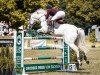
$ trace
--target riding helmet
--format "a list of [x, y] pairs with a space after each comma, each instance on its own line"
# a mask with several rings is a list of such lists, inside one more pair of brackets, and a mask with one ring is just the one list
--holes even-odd
[[48, 4], [47, 4], [46, 8], [49, 9], [53, 8], [52, 7], [52, 5]]

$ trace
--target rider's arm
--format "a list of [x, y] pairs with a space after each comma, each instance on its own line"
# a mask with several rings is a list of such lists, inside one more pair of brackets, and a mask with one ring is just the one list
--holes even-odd
[[50, 14], [50, 9], [47, 10], [46, 19], [48, 19]]

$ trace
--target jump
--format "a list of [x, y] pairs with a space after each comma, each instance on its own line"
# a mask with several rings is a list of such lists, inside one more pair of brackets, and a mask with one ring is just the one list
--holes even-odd
[[[62, 35], [64, 37], [65, 43], [69, 45], [75, 52], [77, 56], [77, 60], [80, 65], [81, 63], [79, 55], [79, 50], [82, 50], [84, 53], [84, 59], [88, 65], [89, 62], [87, 58], [87, 54], [88, 50], [86, 47], [85, 42], [85, 34], [83, 29], [79, 28], [76, 27], [76, 26], [69, 24], [62, 24], [55, 22], [54, 28], [53, 28], [55, 36], [56, 35]], [[33, 13], [31, 15], [29, 20], [29, 24], [30, 26], [34, 26], [34, 22], [39, 21], [40, 21], [41, 28], [36, 31], [38, 32], [47, 33], [49, 28], [48, 24], [47, 23], [46, 17], [45, 16], [47, 12], [45, 12], [47, 11], [43, 9], [39, 9], [37, 10]], [[56, 25], [57, 27], [58, 28], [55, 27]]]

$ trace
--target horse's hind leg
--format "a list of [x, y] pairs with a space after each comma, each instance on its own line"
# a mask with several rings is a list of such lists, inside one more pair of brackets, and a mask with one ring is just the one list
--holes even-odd
[[79, 36], [77, 42], [78, 42], [78, 46], [84, 53], [84, 60], [85, 60], [88, 65], [89, 63], [89, 62], [87, 58], [87, 54], [88, 50], [86, 47], [85, 40], [85, 35], [83, 30], [79, 30]]
[[77, 37], [77, 33], [73, 32], [74, 33], [70, 32], [67, 31], [66, 33], [65, 31], [64, 38], [65, 43], [69, 45], [75, 52], [77, 56], [77, 60], [80, 65], [81, 65], [81, 63], [79, 55], [79, 49], [74, 43]]
[[68, 44], [75, 52], [77, 56], [77, 60], [79, 64], [81, 64], [79, 54], [79, 48], [73, 43], [68, 43]]
[[83, 45], [84, 46], [79, 46], [79, 47], [84, 53], [84, 59], [88, 65], [89, 63], [87, 56], [87, 48]]

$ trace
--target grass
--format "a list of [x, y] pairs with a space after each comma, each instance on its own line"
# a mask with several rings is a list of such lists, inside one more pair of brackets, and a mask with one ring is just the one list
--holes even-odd
[[[24, 51], [24, 57], [38, 57], [38, 56], [61, 56], [62, 52], [60, 49], [55, 50], [55, 49], [51, 49], [51, 50], [26, 50]], [[49, 63], [52, 62], [53, 63], [53, 62], [58, 62], [61, 63], [62, 60], [61, 59], [54, 59], [52, 60], [52, 59], [48, 59], [48, 60], [28, 60], [28, 61], [24, 61], [25, 64], [29, 64], [29, 63], [40, 63], [41, 62], [41, 63]], [[46, 41], [47, 44], [53, 44], [54, 45], [54, 41], [53, 40], [48, 40]], [[27, 47], [30, 47], [30, 45], [29, 44], [27, 44], [28, 46]], [[58, 41], [58, 43], [61, 43], [61, 41]], [[29, 42], [28, 42], [29, 43]]]
[[[37, 72], [39, 73], [29, 74], [30, 75], [100, 75], [100, 43], [96, 43], [96, 48], [91, 48], [92, 43], [91, 43], [87, 40], [86, 39], [86, 43], [87, 45], [89, 50], [88, 55], [90, 62], [90, 63], [88, 66], [83, 60], [82, 64], [83, 62], [83, 65], [79, 67], [81, 68], [76, 72], [55, 72], [57, 71], [53, 72], [43, 72], [41, 73]], [[51, 54], [55, 55], [56, 52], [58, 55], [61, 53], [56, 50], [54, 50], [50, 52], [44, 51], [45, 52], [41, 51], [40, 52], [39, 54], [37, 51], [33, 51], [29, 53], [30, 52], [26, 53], [28, 52], [24, 53], [25, 58], [27, 56], [38, 55], [36, 56], [43, 54], [41, 53], [45, 53], [45, 55], [47, 55], [51, 53]], [[28, 63], [33, 62], [37, 63], [42, 62], [40, 63], [45, 62], [52, 62], [57, 61], [58, 62], [59, 61], [60, 63], [60, 60], [53, 60], [47, 61], [49, 60], [45, 61], [29, 61], [24, 63]]]
[[79, 67], [81, 68], [76, 72], [55, 72], [57, 71], [53, 72], [44, 72], [40, 73], [42, 72], [38, 73], [40, 72], [31, 74], [28, 75], [100, 75], [100, 43], [96, 43], [96, 48], [91, 48], [92, 43], [91, 43], [87, 40], [85, 41], [88, 43], [86, 43], [88, 47], [89, 51], [88, 53], [88, 57], [90, 61], [90, 64], [89, 65], [84, 62], [86, 61], [82, 61], [83, 65]]
[[100, 57], [99, 59], [100, 55], [100, 48], [91, 48], [89, 47], [90, 50], [88, 54], [89, 56], [88, 55], [90, 62], [90, 64], [89, 65], [84, 62], [85, 61], [81, 62], [84, 64], [81, 66], [80, 65], [80, 69], [76, 72], [44, 72], [40, 73], [28, 74], [31, 75], [100, 75]]

